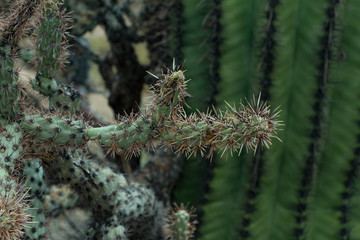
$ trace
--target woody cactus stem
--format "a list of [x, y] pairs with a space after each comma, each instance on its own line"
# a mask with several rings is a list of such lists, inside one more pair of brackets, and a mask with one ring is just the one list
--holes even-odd
[[86, 135], [91, 139], [98, 139], [102, 144], [110, 146], [115, 146], [126, 149], [129, 149], [136, 144], [148, 143], [152, 140], [159, 140], [165, 145], [172, 147], [187, 154], [192, 154], [199, 150], [203, 154], [208, 149], [208, 157], [211, 157], [215, 148], [221, 149], [224, 154], [229, 150], [240, 151], [244, 147], [255, 150], [259, 143], [269, 147], [270, 143], [270, 138], [274, 137], [273, 133], [279, 124], [275, 119], [277, 113], [271, 116], [269, 107], [263, 104], [257, 102], [255, 106], [247, 107], [243, 105], [238, 110], [234, 107], [230, 107], [228, 111], [219, 113], [217, 117], [209, 114], [202, 114], [198, 115], [194, 114], [187, 116], [183, 113], [181, 114], [177, 113], [172, 119], [165, 119], [157, 124], [156, 118], [151, 113], [143, 115], [132, 122], [122, 123], [101, 128], [89, 128]]
[[203, 154], [208, 149], [207, 157], [211, 157], [213, 152], [217, 148], [223, 152], [232, 151], [240, 152], [244, 146], [248, 149], [256, 150], [259, 143], [269, 148], [271, 138], [276, 136], [274, 134], [279, 124], [275, 119], [279, 113], [271, 114], [269, 107], [254, 98], [253, 104], [246, 108], [243, 104], [239, 109], [229, 106], [226, 112], [219, 112], [216, 117], [209, 114], [193, 114], [187, 117], [181, 105], [187, 95], [185, 77], [182, 70], [169, 70], [152, 89], [154, 96], [154, 101], [142, 114], [125, 116], [118, 124], [97, 128], [87, 127], [83, 121], [74, 121], [53, 116], [27, 115], [22, 125], [28, 133], [36, 137], [36, 141], [51, 142], [55, 144], [66, 145], [70, 144], [83, 145], [89, 140], [95, 140], [115, 151], [125, 150], [129, 155], [136, 154], [143, 149], [149, 149], [157, 143], [172, 147], [178, 151], [191, 155], [199, 150]]

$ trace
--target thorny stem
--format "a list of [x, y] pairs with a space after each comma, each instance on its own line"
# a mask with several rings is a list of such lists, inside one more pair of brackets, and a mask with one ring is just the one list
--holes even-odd
[[38, 140], [46, 141], [50, 140], [56, 144], [70, 144], [81, 145], [90, 140], [95, 140], [108, 147], [114, 152], [125, 151], [128, 156], [139, 154], [140, 150], [153, 148], [157, 145], [173, 147], [176, 151], [190, 155], [195, 154], [199, 150], [202, 156], [207, 151], [207, 157], [211, 158], [214, 150], [218, 148], [223, 154], [234, 151], [240, 153], [243, 148], [256, 150], [259, 145], [269, 148], [271, 141], [275, 136], [277, 128], [281, 125], [276, 119], [278, 112], [271, 113], [269, 106], [254, 97], [251, 103], [247, 102], [247, 106], [241, 103], [239, 108], [228, 105], [227, 111], [219, 111], [214, 114], [208, 113], [198, 113], [187, 116], [182, 106], [187, 96], [184, 72], [174, 68], [162, 75], [158, 82], [152, 89], [154, 100], [144, 112], [124, 116], [117, 124], [97, 128], [87, 127], [85, 122], [65, 120], [57, 117], [45, 117], [38, 115], [28, 115], [23, 125], [28, 133], [36, 136]]

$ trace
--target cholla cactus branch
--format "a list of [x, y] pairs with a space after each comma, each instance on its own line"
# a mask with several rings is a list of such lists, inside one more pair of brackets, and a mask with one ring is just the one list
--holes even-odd
[[49, 215], [53, 217], [56, 217], [60, 215], [65, 210], [67, 210], [75, 208], [78, 203], [79, 199], [79, 195], [75, 193], [73, 189], [68, 185], [57, 186], [53, 185], [47, 194], [44, 196], [43, 201], [44, 208]]
[[63, 3], [62, 1], [44, 1], [41, 14], [41, 18], [32, 37], [35, 39], [35, 44], [36, 48], [34, 61], [36, 70], [43, 76], [48, 78], [52, 78], [56, 72], [66, 61], [68, 54], [67, 50], [68, 46], [68, 26], [69, 18], [60, 8]]
[[80, 104], [80, 100], [81, 100], [79, 91], [78, 91], [67, 85], [58, 83], [55, 79], [42, 76], [39, 72], [35, 78], [31, 80], [31, 84], [34, 89], [38, 91], [45, 96], [49, 96], [49, 108], [52, 110], [56, 110], [61, 113], [67, 111], [73, 114], [75, 113]]
[[[111, 169], [102, 167], [95, 163], [78, 155], [80, 153], [69, 153], [64, 151], [58, 155], [58, 158], [52, 161], [46, 161], [45, 164], [49, 173], [54, 177], [62, 180], [62, 182], [70, 184], [74, 189], [88, 200], [88, 204], [94, 211], [94, 216], [97, 222], [106, 222], [109, 229], [115, 226], [124, 225], [129, 226], [129, 231], [136, 228], [139, 235], [139, 239], [143, 239], [147, 232], [151, 232], [150, 230], [160, 224], [158, 216], [163, 217], [161, 212], [165, 210], [156, 200], [153, 191], [145, 185], [137, 183], [131, 183], [121, 174], [113, 172]], [[105, 233], [101, 230], [99, 234], [96, 239], [103, 239]], [[144, 222], [148, 222], [146, 226], [142, 226], [143, 230], [139, 232], [139, 225]], [[104, 226], [94, 226], [103, 230]], [[113, 223], [114, 218], [119, 219]]]
[[199, 151], [203, 155], [207, 151], [207, 157], [211, 157], [215, 148], [219, 150], [223, 153], [230, 151], [234, 151], [240, 154], [244, 146], [247, 150], [251, 149], [255, 151], [259, 145], [269, 148], [271, 142], [271, 138], [275, 137], [275, 132], [280, 124], [275, 119], [278, 113], [271, 114], [270, 109], [266, 104], [262, 104], [254, 99], [254, 103], [247, 106], [240, 104], [240, 108], [231, 107], [226, 111], [214, 115], [201, 113], [197, 114], [193, 114], [188, 117], [184, 115], [172, 122], [169, 122], [165, 130], [166, 132], [161, 137], [166, 140], [164, 144], [175, 148], [180, 151], [190, 155]]
[[90, 140], [95, 140], [115, 151], [126, 151], [128, 156], [135, 154], [144, 149], [148, 149], [160, 144], [171, 147], [179, 151], [190, 155], [199, 151], [202, 155], [207, 151], [210, 158], [216, 148], [223, 152], [235, 151], [240, 153], [243, 148], [256, 150], [259, 144], [269, 147], [271, 140], [275, 135], [279, 123], [276, 119], [278, 113], [272, 114], [269, 107], [254, 98], [253, 103], [247, 107], [241, 104], [239, 109], [229, 106], [228, 110], [214, 115], [201, 113], [186, 116], [182, 107], [186, 96], [186, 83], [183, 71], [179, 70], [175, 71], [169, 70], [152, 89], [154, 96], [153, 103], [142, 113], [136, 115], [132, 114], [124, 117], [116, 125], [94, 128], [86, 128], [85, 122], [79, 121], [73, 121], [56, 117], [36, 115], [27, 115], [23, 124], [24, 129], [30, 134], [37, 137], [37, 141], [50, 141], [55, 144], [67, 144], [82, 145]]
[[35, 138], [35, 141], [42, 142], [46, 142], [50, 141], [55, 144], [62, 145], [72, 144], [79, 145], [83, 145], [87, 138], [85, 132], [85, 122], [78, 120], [68, 119], [64, 119], [54, 116], [31, 115], [27, 115], [22, 123], [22, 128]]
[[128, 239], [126, 233], [127, 233], [127, 229], [122, 225], [118, 224], [120, 222], [117, 216], [113, 216], [110, 220], [109, 223], [104, 224], [101, 228], [101, 239], [106, 240], [111, 240], [115, 239], [122, 240], [126, 240]]
[[172, 240], [188, 240], [192, 239], [194, 231], [195, 231], [195, 224], [197, 224], [197, 221], [190, 219], [194, 217], [193, 211], [194, 212], [195, 211], [193, 208], [188, 210], [183, 204], [179, 207], [175, 204], [175, 209], [171, 209], [171, 211], [168, 221], [169, 219], [169, 226], [168, 226], [172, 231], [170, 236]]

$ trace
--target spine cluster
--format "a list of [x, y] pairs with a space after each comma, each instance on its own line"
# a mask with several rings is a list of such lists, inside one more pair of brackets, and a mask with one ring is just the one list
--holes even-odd
[[180, 207], [176, 206], [175, 205], [175, 209], [171, 210], [171, 212], [169, 222], [170, 227], [172, 230], [171, 239], [176, 240], [192, 239], [194, 231], [195, 231], [195, 225], [197, 222], [191, 219], [193, 216], [194, 209], [189, 210], [185, 207], [182, 204]]

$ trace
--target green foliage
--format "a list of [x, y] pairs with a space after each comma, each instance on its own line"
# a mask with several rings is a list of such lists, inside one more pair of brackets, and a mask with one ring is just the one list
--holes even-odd
[[[255, 91], [257, 73], [256, 73], [259, 51], [256, 47], [262, 36], [256, 33], [260, 32], [262, 8], [263, 1], [226, 1], [222, 1], [220, 6], [223, 15], [220, 21], [222, 28], [220, 34], [222, 41], [219, 47], [221, 55], [218, 60], [220, 65], [219, 70], [220, 77], [219, 86], [219, 93], [216, 97], [218, 103], [222, 103], [225, 100], [230, 103], [236, 102], [238, 97], [244, 98], [245, 97], [250, 98]], [[245, 155], [239, 156], [233, 156], [225, 158], [218, 157], [215, 161], [214, 177], [210, 185], [211, 191], [207, 197], [208, 202], [204, 207], [203, 225], [199, 226], [201, 235], [204, 239], [234, 239], [236, 235], [236, 229], [240, 222], [240, 216], [244, 213], [237, 207], [243, 205], [245, 199], [239, 196], [245, 195], [245, 189], [250, 176], [249, 171], [250, 164]], [[223, 221], [218, 221], [218, 219], [223, 219]]]

